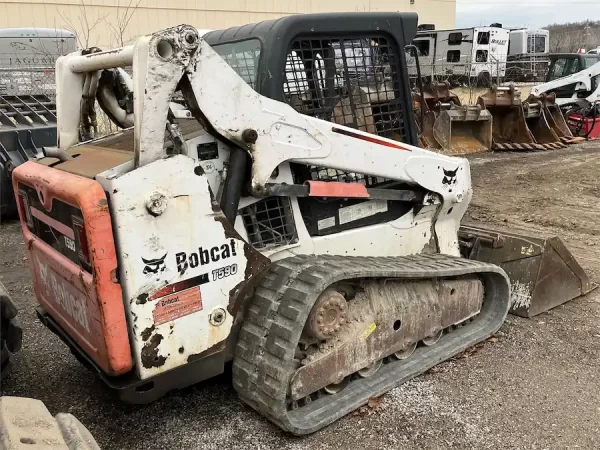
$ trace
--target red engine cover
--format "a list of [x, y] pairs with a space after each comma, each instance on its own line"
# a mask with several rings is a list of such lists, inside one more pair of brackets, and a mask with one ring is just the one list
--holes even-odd
[[[26, 248], [33, 276], [35, 293], [38, 301], [71, 338], [109, 375], [119, 375], [130, 371], [133, 365], [121, 288], [117, 280], [117, 262], [108, 203], [103, 189], [96, 181], [61, 171], [33, 162], [27, 162], [13, 170], [12, 176], [15, 195], [22, 195], [27, 203], [17, 202]], [[79, 237], [72, 220], [82, 221], [86, 234]], [[87, 247], [85, 262], [80, 264], [76, 255], [83, 247]], [[87, 246], [75, 244], [83, 240], [83, 236], [87, 237]]]

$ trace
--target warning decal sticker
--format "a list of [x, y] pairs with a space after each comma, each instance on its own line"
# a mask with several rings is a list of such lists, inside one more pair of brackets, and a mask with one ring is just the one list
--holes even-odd
[[186, 290], [192, 287], [207, 283], [209, 282], [209, 273], [205, 273], [198, 276], [177, 282], [163, 287], [154, 292], [149, 296], [148, 300], [156, 300], [165, 296], [169, 294], [174, 294], [181, 291]]
[[165, 323], [202, 310], [202, 302], [200, 286], [194, 286], [194, 287], [184, 290], [159, 298], [153, 312], [154, 325], [160, 325]]

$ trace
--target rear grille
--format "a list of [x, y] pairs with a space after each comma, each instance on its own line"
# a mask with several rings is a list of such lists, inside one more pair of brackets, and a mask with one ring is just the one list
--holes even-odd
[[339, 38], [301, 39], [294, 40], [289, 50], [285, 70], [284, 95], [287, 102], [299, 112], [325, 120], [393, 139], [409, 142], [404, 120], [398, 73], [398, 58], [395, 47], [385, 38], [380, 36]]
[[290, 244], [297, 241], [297, 234], [290, 201], [288, 197], [268, 197], [244, 208], [240, 211], [249, 241], [255, 248], [260, 249]]

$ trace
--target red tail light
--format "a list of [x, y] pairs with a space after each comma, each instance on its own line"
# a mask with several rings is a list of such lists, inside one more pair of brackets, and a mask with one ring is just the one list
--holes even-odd
[[19, 190], [18, 194], [18, 198], [19, 204], [24, 216], [26, 224], [29, 228], [33, 228], [33, 220], [32, 218], [27, 195], [23, 190]]
[[89, 248], [86, 233], [85, 226], [81, 219], [77, 218], [73, 218], [73, 227], [75, 232], [75, 236], [77, 243], [78, 253], [80, 260], [83, 264], [85, 268], [90, 268], [90, 263]]

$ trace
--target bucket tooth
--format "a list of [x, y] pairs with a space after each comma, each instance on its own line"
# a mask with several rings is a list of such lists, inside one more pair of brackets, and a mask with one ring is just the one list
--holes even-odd
[[485, 228], [461, 226], [459, 232], [459, 242], [463, 256], [470, 259], [499, 265], [507, 274], [511, 282], [511, 313], [523, 317], [532, 317], [589, 292], [598, 286], [590, 279], [560, 238], [556, 237], [546, 238], [533, 237], [526, 234], [506, 232]]

